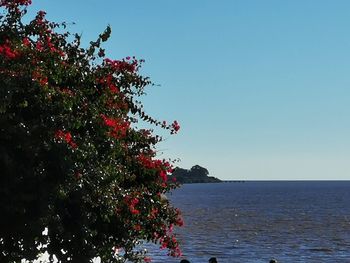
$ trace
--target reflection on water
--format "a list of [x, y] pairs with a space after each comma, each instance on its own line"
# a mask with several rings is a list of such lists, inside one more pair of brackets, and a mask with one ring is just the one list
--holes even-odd
[[[182, 210], [186, 226], [177, 230], [185, 257], [194, 263], [207, 262], [210, 257], [215, 256], [220, 263], [243, 262], [269, 262], [270, 258], [275, 258], [282, 262], [350, 262], [350, 182], [247, 182], [243, 183], [199, 184], [184, 185], [181, 189], [176, 190], [170, 197], [175, 206]], [[180, 260], [166, 257], [166, 251], [159, 252], [152, 248], [153, 262], [179, 262]]]

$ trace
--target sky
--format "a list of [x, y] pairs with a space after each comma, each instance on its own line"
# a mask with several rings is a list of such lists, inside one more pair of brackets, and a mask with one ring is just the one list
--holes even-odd
[[28, 15], [32, 15], [39, 10], [46, 10], [48, 20], [74, 22], [68, 26], [69, 31], [81, 34], [85, 43], [95, 39], [109, 24], [112, 28], [112, 36], [105, 46], [107, 56], [114, 59], [132, 56], [147, 60], [142, 69], [143, 74], [150, 77], [158, 85], [150, 87], [142, 100], [148, 113], [161, 120], [178, 121], [182, 127], [178, 135], [164, 134], [164, 141], [158, 147], [160, 157], [179, 159], [178, 166], [188, 169], [197, 164], [208, 169], [211, 176], [226, 180], [350, 180], [350, 0], [295, 0], [291, 1], [269, 0], [122, 0], [34, 0]]

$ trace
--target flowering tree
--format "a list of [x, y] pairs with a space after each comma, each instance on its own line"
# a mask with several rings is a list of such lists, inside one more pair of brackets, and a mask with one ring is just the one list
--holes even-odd
[[169, 249], [169, 255], [176, 256], [180, 254], [176, 238], [172, 231], [173, 226], [182, 225], [180, 213], [162, 196], [177, 185], [167, 181], [167, 176], [173, 169], [168, 161], [156, 159], [155, 147], [162, 137], [153, 134], [152, 130], [140, 129], [136, 127], [138, 121], [143, 121], [169, 130], [173, 134], [180, 128], [176, 121], [169, 125], [154, 119], [146, 114], [137, 99], [151, 82], [148, 78], [139, 75], [138, 71], [143, 61], [127, 57], [120, 60], [107, 59], [100, 44], [107, 40], [111, 31], [109, 27], [87, 48], [81, 48], [79, 35], [72, 35], [64, 30], [67, 25], [50, 22], [45, 17], [45, 12], [40, 11], [32, 21], [26, 24], [21, 21], [31, 0], [0, 0], [2, 11], [0, 29], [0, 222], [0, 262], [18, 262], [23, 258], [33, 261], [41, 252], [48, 251], [52, 262], [55, 256], [60, 262], [90, 262], [95, 257], [100, 257], [102, 262], [151, 261], [145, 254], [137, 249], [138, 240], [144, 240], [159, 244], [163, 248]]

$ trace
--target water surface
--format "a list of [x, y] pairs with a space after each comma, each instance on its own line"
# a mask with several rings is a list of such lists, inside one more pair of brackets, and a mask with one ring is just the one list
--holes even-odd
[[[185, 258], [189, 259], [192, 263], [207, 262], [209, 258], [213, 256], [217, 257], [219, 263], [250, 262], [269, 262], [270, 258], [275, 258], [280, 262], [350, 262], [350, 181], [303, 182], [284, 182], [255, 182], [233, 183], [203, 184], [188, 184], [174, 191], [170, 198], [175, 206], [182, 210], [185, 222], [185, 226], [177, 231]], [[152, 253], [153, 262], [179, 262], [180, 259], [167, 258], [165, 251], [158, 252], [156, 248]]]

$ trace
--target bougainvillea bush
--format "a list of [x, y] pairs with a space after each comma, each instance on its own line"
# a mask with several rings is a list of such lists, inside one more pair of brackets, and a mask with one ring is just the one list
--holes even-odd
[[138, 242], [142, 240], [159, 244], [160, 248], [168, 249], [170, 255], [175, 256], [180, 254], [176, 237], [172, 232], [173, 226], [182, 225], [180, 212], [163, 196], [177, 185], [166, 178], [172, 168], [168, 161], [157, 159], [155, 146], [162, 139], [151, 130], [137, 128], [139, 121], [166, 129], [175, 134], [180, 127], [176, 121], [169, 125], [147, 115], [138, 99], [143, 93], [145, 87], [151, 84], [150, 80], [138, 73], [142, 61], [129, 57], [119, 60], [107, 59], [101, 44], [108, 39], [111, 31], [109, 27], [85, 48], [81, 47], [80, 36], [66, 32], [64, 23], [58, 24], [47, 20], [43, 11], [38, 12], [35, 18], [27, 23], [22, 22], [31, 0], [0, 0], [1, 11], [0, 52], [0, 262], [19, 262], [24, 258], [31, 261], [46, 251], [60, 262], [89, 262], [96, 257], [100, 257], [102, 262], [148, 261], [152, 260], [142, 251], [138, 251]]

